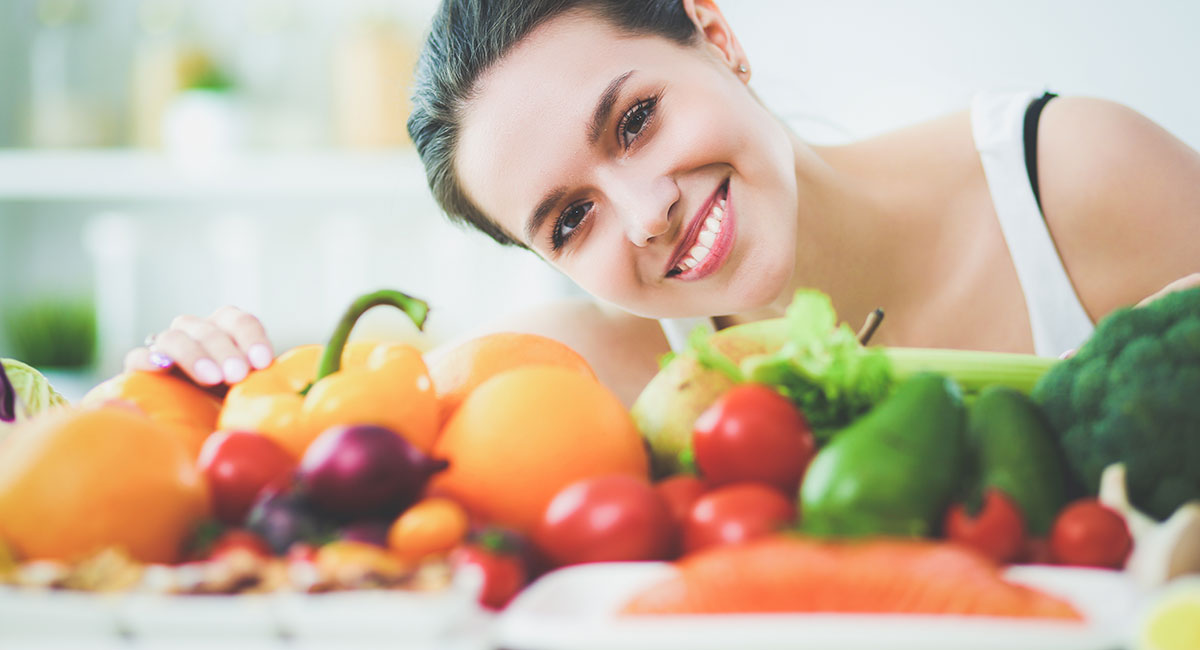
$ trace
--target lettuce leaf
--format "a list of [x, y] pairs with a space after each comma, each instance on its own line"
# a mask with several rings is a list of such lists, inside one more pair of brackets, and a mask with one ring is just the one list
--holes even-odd
[[847, 324], [839, 324], [830, 297], [816, 290], [798, 290], [786, 311], [788, 338], [785, 344], [773, 352], [748, 356], [738, 365], [714, 348], [706, 337], [694, 334], [689, 342], [703, 365], [723, 372], [736, 382], [756, 382], [772, 386], [801, 409], [819, 439], [824, 439], [862, 414], [888, 394], [894, 382], [891, 360], [881, 349], [864, 347]]
[[17, 360], [4, 358], [0, 360], [0, 367], [3, 371], [0, 381], [0, 438], [4, 437], [6, 429], [18, 423], [54, 406], [67, 405], [68, 401], [54, 389], [44, 375], [34, 368]]

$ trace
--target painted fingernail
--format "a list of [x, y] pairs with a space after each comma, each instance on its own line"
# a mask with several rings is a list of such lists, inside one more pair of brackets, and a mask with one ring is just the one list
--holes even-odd
[[216, 384], [223, 381], [223, 376], [221, 371], [214, 361], [207, 359], [202, 359], [194, 365], [194, 376], [201, 384]]
[[240, 381], [245, 378], [249, 371], [247, 364], [242, 359], [234, 357], [225, 360], [223, 366], [224, 380], [228, 383], [232, 384]]
[[152, 351], [149, 355], [148, 359], [150, 363], [160, 368], [168, 368], [172, 366], [174, 362], [170, 357], [160, 352]]
[[265, 344], [255, 344], [249, 349], [248, 354], [250, 361], [256, 369], [264, 368], [270, 365], [273, 359], [270, 349]]

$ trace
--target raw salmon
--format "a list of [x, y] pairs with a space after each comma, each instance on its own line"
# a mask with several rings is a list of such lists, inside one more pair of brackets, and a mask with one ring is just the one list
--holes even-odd
[[676, 574], [637, 593], [621, 610], [625, 615], [807, 612], [948, 614], [1082, 620], [1081, 614], [1066, 602], [1028, 587], [1005, 581], [1001, 566], [969, 549], [947, 543], [921, 540], [877, 539], [858, 541], [820, 541], [793, 535], [777, 535], [743, 544], [707, 549], [681, 559]]

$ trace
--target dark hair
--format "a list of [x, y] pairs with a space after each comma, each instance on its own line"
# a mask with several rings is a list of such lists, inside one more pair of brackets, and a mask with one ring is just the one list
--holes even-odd
[[425, 168], [428, 183], [435, 199], [452, 221], [472, 225], [502, 244], [525, 247], [475, 206], [462, 189], [454, 165], [463, 105], [471, 98], [477, 79], [537, 26], [568, 11], [579, 10], [588, 12], [626, 33], [659, 35], [685, 46], [694, 42], [698, 31], [678, 0], [443, 0], [434, 17], [417, 64], [412, 95], [412, 110], [407, 122], [408, 131]]

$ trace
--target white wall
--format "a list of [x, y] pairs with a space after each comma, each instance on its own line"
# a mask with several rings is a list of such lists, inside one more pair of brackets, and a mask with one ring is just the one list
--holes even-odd
[[[720, 3], [747, 51], [753, 68], [753, 84], [768, 104], [814, 142], [837, 142], [865, 136], [966, 107], [972, 91], [987, 88], [1035, 87], [1118, 100], [1150, 116], [1193, 147], [1200, 148], [1200, 84], [1195, 81], [1200, 55], [1200, 3], [1193, 0], [964, 0], [724, 0]], [[242, 288], [284, 345], [324, 338], [337, 303], [361, 289], [392, 284], [432, 299], [442, 332], [468, 329], [504, 309], [569, 290], [569, 286], [527, 253], [495, 247], [478, 235], [461, 233], [441, 222], [427, 197], [417, 204], [366, 212], [340, 246], [350, 251], [358, 240], [369, 239], [371, 252], [348, 266], [337, 241], [321, 237], [330, 220], [346, 218], [324, 207], [277, 211], [261, 221], [264, 276], [253, 286]], [[140, 259], [149, 274], [139, 276], [144, 293], [133, 328], [140, 335], [164, 326], [171, 313], [203, 313], [222, 303], [243, 301], [212, 265], [220, 258], [205, 247], [216, 219], [238, 207], [225, 205], [204, 217], [190, 216], [207, 208], [192, 204], [184, 210], [147, 217], [139, 227], [148, 246]], [[86, 288], [96, 281], [81, 235], [87, 215], [103, 206], [0, 204], [0, 306], [25, 289]], [[17, 141], [14, 124], [26, 52], [19, 45], [27, 38], [15, 19], [28, 14], [34, 0], [0, 1], [0, 143]], [[409, 18], [423, 23], [434, 7], [434, 0], [379, 0], [402, 7]], [[346, 6], [320, 0], [301, 0], [305, 7], [334, 16]], [[396, 215], [414, 210], [426, 225], [418, 238]], [[192, 7], [209, 7], [216, 23], [233, 20], [219, 8], [242, 0], [221, 0], [210, 6], [197, 0]], [[339, 274], [330, 279], [311, 260], [329, 258]], [[135, 0], [106, 0], [105, 7], [134, 7]], [[127, 74], [116, 71], [102, 83], [119, 85]], [[112, 38], [113, 51], [128, 49], [128, 38]], [[188, 242], [177, 254], [161, 248], [172, 242]], [[135, 344], [132, 333], [129, 341], [109, 342], [119, 347]]]
[[834, 141], [868, 135], [967, 106], [972, 91], [988, 88], [1034, 87], [1065, 94], [1097, 96], [1119, 101], [1142, 112], [1194, 147], [1200, 149], [1200, 37], [1200, 3], [1193, 0], [867, 0], [720, 0], [753, 65], [753, 84], [776, 111], [797, 121], [797, 128], [815, 139]]

